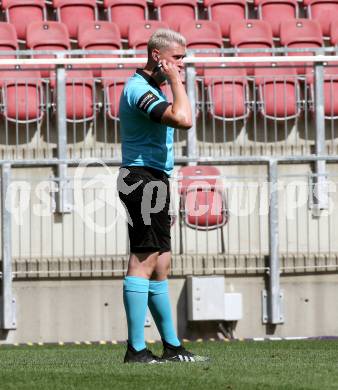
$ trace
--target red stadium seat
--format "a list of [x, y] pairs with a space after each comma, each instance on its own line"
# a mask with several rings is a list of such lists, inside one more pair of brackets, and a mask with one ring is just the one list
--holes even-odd
[[298, 8], [298, 0], [255, 0], [255, 6], [257, 7], [258, 13], [259, 18], [266, 21], [270, 23], [272, 30], [274, 38], [278, 38], [280, 34], [280, 25], [282, 20], [296, 19], [299, 15]]
[[197, 0], [185, 0], [187, 1], [179, 0], [154, 0], [154, 6], [157, 10], [158, 14], [158, 19], [167, 23], [171, 29], [178, 31], [180, 27], [180, 25], [192, 20], [197, 19]]
[[304, 4], [307, 10], [307, 14], [309, 19], [317, 20], [320, 24], [322, 29], [322, 33], [325, 37], [329, 37], [330, 33], [330, 25], [333, 20], [337, 20], [338, 14], [338, 0], [304, 0]]
[[[324, 72], [324, 114], [326, 119], [338, 119], [338, 62], [329, 66], [325, 67]], [[314, 96], [314, 82], [313, 69], [308, 69], [306, 77], [306, 81], [310, 88], [310, 95], [313, 102], [315, 101]]]
[[248, 16], [248, 9], [246, 0], [204, 0], [204, 6], [207, 8], [209, 20], [212, 20], [220, 24], [222, 36], [229, 39], [230, 31], [230, 26], [234, 21], [246, 19]]
[[[261, 20], [248, 19], [244, 21], [238, 21], [231, 24], [230, 31], [230, 41], [231, 45], [238, 49], [264, 49], [273, 48], [273, 38], [271, 26], [268, 22]], [[263, 56], [270, 56], [272, 53], [242, 53], [237, 56], [248, 56], [252, 57]], [[253, 67], [254, 63], [248, 63], [247, 74], [249, 75], [253, 75]]]
[[300, 97], [300, 91], [297, 72], [295, 68], [285, 68], [271, 67], [269, 68], [257, 68], [255, 71], [255, 86], [257, 87], [261, 113], [267, 118], [275, 120], [282, 120], [296, 118], [300, 113], [299, 103]]
[[336, 19], [331, 22], [330, 31], [330, 41], [333, 46], [338, 46], [338, 16]]
[[120, 67], [120, 68], [105, 70], [102, 71], [102, 81], [104, 89], [104, 93], [105, 111], [110, 118], [114, 120], [118, 120], [119, 111], [119, 107], [120, 97], [125, 84], [126, 80], [130, 77], [135, 73], [135, 69]]
[[200, 166], [190, 166], [182, 167], [179, 171], [179, 185], [181, 217], [187, 226], [200, 230], [209, 230], [219, 228], [225, 225], [228, 220], [228, 214], [225, 199], [220, 187], [217, 182], [220, 176], [220, 171], [215, 167], [198, 165]]
[[[309, 48], [319, 48], [323, 46], [323, 40], [321, 32], [321, 28], [318, 21], [311, 20], [305, 19], [298, 19], [296, 20], [283, 21], [281, 24], [280, 37], [282, 45], [288, 48], [302, 48], [300, 49]], [[306, 56], [315, 55], [310, 49], [309, 51], [298, 53], [288, 53], [288, 55], [292, 56]], [[307, 64], [302, 62], [298, 68], [298, 74], [304, 75], [305, 71], [304, 66]]]
[[26, 44], [29, 49], [36, 50], [70, 50], [70, 45], [69, 36], [67, 28], [63, 23], [51, 21], [45, 21], [41, 22], [37, 21], [30, 24], [27, 28], [27, 40]]
[[248, 85], [245, 68], [229, 68], [224, 66], [220, 68], [212, 68], [206, 69], [204, 74], [205, 78], [205, 85], [207, 89], [208, 103], [208, 110], [213, 117], [226, 121], [232, 121], [242, 119], [249, 115], [249, 109], [247, 103], [249, 99], [248, 96]]
[[146, 0], [104, 0], [103, 4], [108, 11], [108, 20], [115, 23], [119, 26], [122, 39], [127, 39], [128, 35], [129, 27], [133, 25], [134, 23], [148, 19], [148, 15], [147, 4]]
[[[27, 39], [26, 44], [28, 49], [35, 50], [50, 50], [57, 51], [70, 50], [70, 43], [69, 36], [67, 28], [63, 23], [51, 21], [38, 21], [30, 24], [27, 28]], [[53, 65], [45, 65], [42, 67], [47, 68], [47, 70], [43, 69], [41, 72], [42, 77], [50, 77], [50, 70], [56, 67]], [[52, 58], [55, 56], [45, 54], [47, 55], [34, 55], [34, 58]]]
[[[84, 22], [79, 25], [78, 34], [78, 44], [81, 49], [86, 50], [118, 50], [122, 48], [121, 43], [121, 38], [119, 29], [117, 24], [111, 22], [103, 21], [96, 21], [94, 22]], [[94, 77], [100, 77], [101, 73], [101, 65], [94, 65]], [[102, 55], [102, 54], [98, 57], [107, 58], [114, 58], [119, 57], [119, 55], [109, 54]], [[88, 58], [93, 57], [97, 57], [97, 54], [87, 56]]]
[[97, 8], [96, 0], [53, 0], [53, 6], [56, 10], [57, 20], [63, 22], [67, 27], [69, 32], [70, 38], [74, 40], [77, 38], [78, 28], [79, 24], [85, 21], [94, 21], [98, 19]]
[[[66, 73], [66, 118], [67, 122], [78, 123], [91, 120], [95, 117], [95, 102], [94, 98], [95, 94], [94, 92], [95, 86], [93, 74], [91, 70], [73, 69], [69, 68]], [[56, 86], [56, 77], [51, 77], [51, 87], [55, 92]]]
[[[181, 24], [180, 32], [186, 39], [188, 49], [221, 49], [223, 46], [222, 37], [220, 27], [217, 22], [202, 20], [191, 20]], [[199, 54], [199, 56], [214, 56], [218, 57], [221, 55], [213, 52], [209, 54]], [[197, 67], [197, 75], [203, 75], [203, 69]]]
[[4, 0], [1, 2], [1, 6], [5, 13], [7, 22], [8, 22], [14, 25], [16, 30], [18, 39], [25, 42], [26, 36], [26, 29], [28, 25], [32, 22], [37, 21], [41, 21], [46, 19], [46, 9], [44, 0]]
[[[129, 30], [128, 36], [129, 48], [136, 50], [147, 50], [147, 43], [152, 34], [158, 29], [163, 28], [169, 28], [168, 24], [164, 22], [152, 20], [142, 21], [136, 22], [130, 25]], [[145, 55], [138, 54], [139, 57], [144, 57]]]
[[38, 122], [42, 119], [43, 113], [42, 106], [43, 96], [42, 98], [41, 76], [40, 72], [27, 70], [15, 70], [13, 71], [4, 71], [0, 72], [0, 85], [2, 92], [3, 111], [2, 113], [6, 120], [25, 124], [33, 122]]
[[182, 24], [180, 28], [180, 33], [186, 38], [187, 42], [187, 47], [191, 49], [212, 48], [222, 48], [223, 45], [221, 32], [219, 24], [216, 22], [204, 20], [192, 20]]
[[[0, 22], [0, 51], [13, 51], [18, 50], [17, 36], [16, 31], [13, 25], [5, 22]], [[4, 56], [2, 54], [0, 58], [15, 58], [15, 54], [11, 55], [8, 55]]]

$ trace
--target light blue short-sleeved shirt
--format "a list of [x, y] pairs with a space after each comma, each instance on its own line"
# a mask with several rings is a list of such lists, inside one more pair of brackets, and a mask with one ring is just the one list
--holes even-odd
[[154, 79], [142, 70], [138, 69], [134, 75], [128, 80], [123, 90], [120, 101], [119, 113], [120, 121], [120, 129], [122, 145], [122, 166], [144, 166], [149, 167], [163, 171], [169, 176], [172, 172], [174, 163], [173, 150], [173, 141], [174, 129], [166, 125], [160, 123], [163, 113], [170, 104]]

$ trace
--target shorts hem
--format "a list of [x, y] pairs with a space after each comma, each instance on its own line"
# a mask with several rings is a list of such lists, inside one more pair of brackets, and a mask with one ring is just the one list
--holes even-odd
[[172, 251], [171, 250], [171, 248], [167, 248], [151, 247], [132, 247], [134, 248], [130, 248], [130, 252], [133, 253], [152, 253], [159, 252], [159, 254]]
[[157, 247], [132, 247], [131, 249], [130, 247], [130, 252], [133, 253], [151, 253], [160, 252], [161, 250], [161, 248]]

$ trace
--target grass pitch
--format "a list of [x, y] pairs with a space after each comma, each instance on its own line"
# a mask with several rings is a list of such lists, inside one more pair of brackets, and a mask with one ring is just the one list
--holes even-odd
[[[338, 341], [330, 340], [305, 340], [301, 341], [228, 342], [188, 343], [186, 346], [195, 353], [208, 355], [213, 360], [208, 363], [176, 363], [157, 365], [126, 365], [122, 363], [125, 349], [125, 345], [76, 345], [54, 346], [0, 346], [0, 390], [12, 390], [30, 389], [34, 390], [111, 389], [123, 389], [148, 390], [168, 389], [211, 390], [220, 389], [224, 390], [279, 389], [311, 389], [315, 390], [338, 389]], [[160, 343], [149, 346], [154, 352], [159, 354], [161, 349]]]

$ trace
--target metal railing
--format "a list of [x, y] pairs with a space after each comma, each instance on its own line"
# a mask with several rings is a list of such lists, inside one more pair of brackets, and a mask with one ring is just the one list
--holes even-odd
[[[186, 59], [185, 82], [194, 113], [193, 127], [189, 132], [175, 131], [175, 151], [177, 157], [216, 157], [226, 155], [311, 155], [319, 149], [326, 154], [336, 154], [338, 146], [337, 110], [337, 68], [334, 64], [338, 57], [333, 55], [335, 48], [310, 49], [319, 55], [301, 56], [307, 49], [259, 49], [191, 51]], [[90, 157], [121, 160], [118, 112], [119, 97], [125, 80], [132, 74], [136, 66], [145, 62], [145, 58], [128, 56], [137, 55], [138, 51], [129, 50], [105, 51], [84, 51], [76, 50], [67, 52], [17, 51], [18, 59], [0, 59], [2, 87], [1, 117], [0, 158], [5, 160], [54, 158], [81, 158]], [[74, 58], [74, 56], [97, 55], [109, 53], [120, 58]], [[55, 58], [36, 59], [29, 58], [33, 53], [59, 56]], [[249, 58], [252, 51], [261, 51], [261, 57]], [[209, 52], [212, 57], [198, 57], [200, 51], [202, 56]], [[166, 88], [168, 95], [170, 101], [170, 88]], [[248, 57], [238, 57], [246, 53]], [[294, 54], [289, 56], [280, 54]]]
[[[224, 168], [216, 187], [224, 196], [229, 219], [227, 224], [212, 229], [189, 225], [185, 222], [187, 210], [182, 205], [177, 190], [177, 178], [173, 180], [173, 212], [178, 218], [172, 229], [173, 256], [172, 275], [230, 273], [247, 274], [252, 273], [267, 274], [269, 282], [268, 300], [270, 307], [268, 322], [277, 323], [282, 321], [279, 278], [280, 272], [299, 272], [301, 260], [301, 271], [336, 271], [338, 266], [338, 250], [335, 238], [338, 202], [336, 192], [337, 176], [334, 169], [338, 161], [338, 156], [306, 157], [295, 157], [276, 159], [266, 157], [256, 158], [224, 158], [212, 163]], [[7, 303], [3, 305], [3, 324], [13, 323], [15, 309], [12, 294], [12, 275], [18, 278], [92, 277], [105, 277], [122, 276], [126, 269], [129, 252], [128, 248], [127, 225], [122, 206], [118, 202], [115, 185], [117, 171], [107, 167], [114, 165], [114, 161], [96, 161], [96, 168], [93, 160], [65, 161], [35, 161], [2, 163], [2, 180], [1, 184], [2, 204], [1, 220], [2, 230], [2, 280], [3, 296]], [[35, 166], [56, 167], [60, 163], [68, 165], [68, 176], [64, 179], [67, 184], [69, 213], [56, 213], [56, 195], [60, 191], [59, 180], [53, 175], [33, 180], [13, 178], [14, 168]], [[318, 212], [316, 200], [318, 184], [310, 170], [299, 175], [283, 175], [280, 171], [283, 164], [312, 163], [323, 159], [333, 172], [327, 172], [325, 178], [328, 209]], [[234, 165], [249, 165], [252, 173], [245, 176], [223, 173]], [[254, 175], [253, 167], [260, 167], [258, 173]]]

